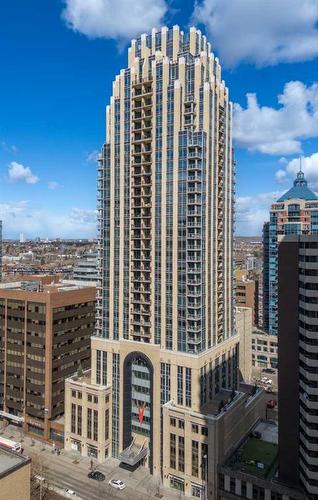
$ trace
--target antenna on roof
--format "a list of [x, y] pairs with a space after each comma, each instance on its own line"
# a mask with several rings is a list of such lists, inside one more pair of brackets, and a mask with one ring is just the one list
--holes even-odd
[[300, 172], [302, 172], [302, 158], [301, 154], [299, 158], [300, 164]]

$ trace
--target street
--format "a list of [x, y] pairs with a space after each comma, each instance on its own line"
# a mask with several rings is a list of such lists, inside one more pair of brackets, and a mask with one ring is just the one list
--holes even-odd
[[[78, 497], [84, 500], [118, 499], [145, 500], [145, 499], [154, 500], [160, 498], [164, 500], [181, 497], [176, 493], [160, 488], [160, 496], [156, 495], [158, 492], [158, 484], [155, 478], [151, 475], [147, 469], [140, 467], [133, 472], [120, 468], [118, 460], [110, 458], [103, 464], [98, 464], [94, 461], [94, 466], [105, 475], [105, 481], [100, 482], [87, 478], [90, 467], [91, 459], [86, 457], [75, 457], [74, 454], [61, 450], [61, 455], [53, 454], [51, 445], [32, 439], [28, 436], [24, 436], [23, 440], [24, 454], [28, 455], [37, 463], [41, 464], [41, 474], [46, 480], [49, 485], [56, 486], [63, 489], [68, 488], [74, 491]], [[16, 427], [10, 425], [0, 432], [5, 437], [21, 442], [21, 431]], [[107, 484], [110, 479], [120, 479], [126, 483], [126, 488], [121, 491], [115, 490]]]

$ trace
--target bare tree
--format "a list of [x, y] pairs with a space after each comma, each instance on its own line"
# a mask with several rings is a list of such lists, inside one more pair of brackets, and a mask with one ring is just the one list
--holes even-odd
[[36, 454], [32, 454], [31, 473], [31, 496], [32, 500], [42, 500], [48, 495], [49, 491], [49, 486], [47, 478], [47, 474], [48, 468], [47, 464], [43, 461], [43, 457]]

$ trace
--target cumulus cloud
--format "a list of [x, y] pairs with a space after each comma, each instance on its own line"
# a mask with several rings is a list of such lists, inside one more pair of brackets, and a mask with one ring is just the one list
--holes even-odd
[[236, 203], [236, 234], [240, 236], [254, 236], [261, 235], [264, 222], [268, 220], [270, 207], [272, 203], [276, 201], [284, 192], [279, 191], [274, 191], [272, 192], [262, 193], [252, 196], [238, 197]]
[[31, 238], [39, 236], [43, 238], [54, 238], [58, 237], [63, 238], [91, 238], [96, 237], [96, 210], [85, 209], [81, 208], [73, 208], [68, 212], [61, 214], [44, 209], [39, 209], [32, 207], [28, 201], [22, 201], [15, 203], [0, 203], [0, 218], [3, 222], [3, 232], [5, 238], [18, 238], [22, 231], [27, 237]]
[[91, 38], [129, 39], [162, 24], [163, 19], [167, 11], [167, 5], [165, 0], [90, 0], [65, 0], [65, 5], [62, 16], [68, 27]]
[[247, 94], [247, 105], [245, 109], [239, 104], [234, 105], [234, 121], [233, 132], [237, 145], [250, 150], [268, 154], [293, 154], [301, 151], [301, 140], [318, 136], [318, 83], [307, 86], [299, 81], [291, 81], [285, 84], [282, 94], [278, 96], [278, 107], [261, 106], [258, 102], [256, 94]]
[[260, 66], [274, 65], [283, 62], [287, 63], [311, 60], [318, 56], [318, 32], [317, 28], [318, 16], [318, 0], [206, 0], [197, 1], [193, 16], [194, 21], [205, 25], [213, 44], [217, 49], [223, 64], [232, 67], [242, 62], [256, 64]]
[[[314, 153], [311, 155], [306, 157], [302, 157], [302, 170], [304, 173], [309, 185], [313, 190], [318, 191], [318, 153]], [[300, 158], [294, 158], [287, 163], [284, 170], [282, 170], [283, 174], [290, 184], [295, 178], [300, 168]], [[277, 178], [277, 171], [276, 173], [276, 180]]]
[[14, 161], [10, 163], [8, 171], [9, 179], [10, 182], [24, 182], [28, 184], [35, 184], [39, 182], [39, 178], [35, 175], [34, 175], [29, 167], [25, 167], [25, 166]]

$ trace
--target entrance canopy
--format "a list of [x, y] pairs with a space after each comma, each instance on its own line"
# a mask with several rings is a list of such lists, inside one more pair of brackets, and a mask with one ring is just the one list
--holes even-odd
[[129, 447], [128, 447], [119, 454], [119, 460], [124, 463], [128, 465], [133, 467], [134, 466], [147, 456], [148, 451], [148, 447], [143, 445], [141, 446], [135, 444], [134, 440], [133, 440]]

